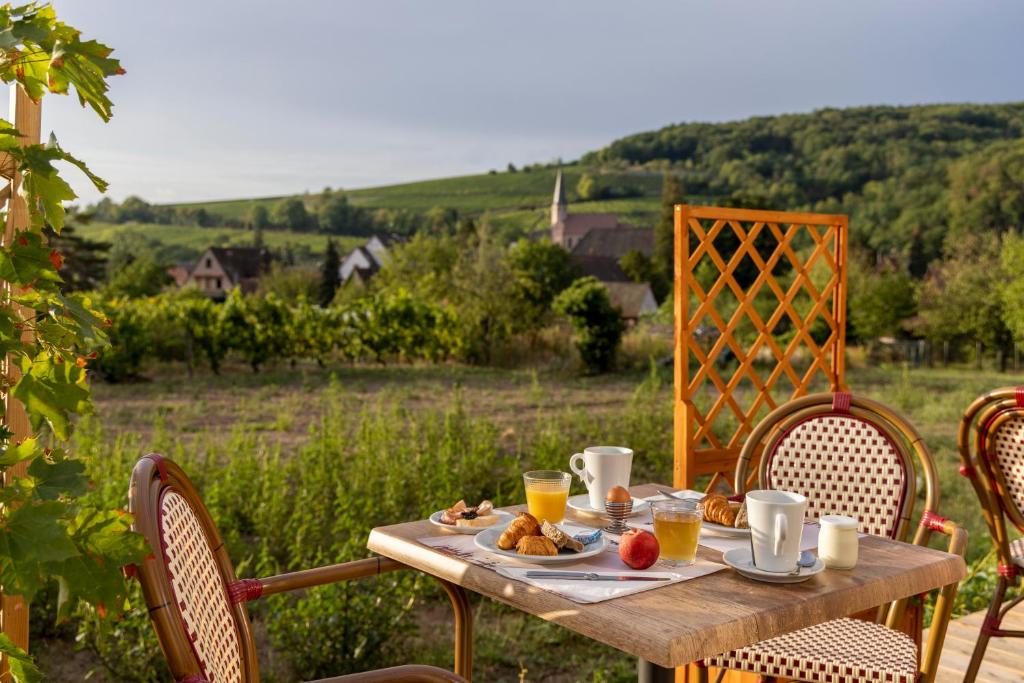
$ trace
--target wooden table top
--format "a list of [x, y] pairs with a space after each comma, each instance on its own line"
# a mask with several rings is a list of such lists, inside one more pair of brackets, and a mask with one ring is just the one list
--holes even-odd
[[[572, 630], [590, 638], [665, 667], [674, 667], [829, 620], [842, 617], [961, 580], [967, 574], [963, 559], [953, 554], [871, 536], [861, 538], [858, 566], [852, 571], [827, 570], [803, 583], [782, 585], [750, 581], [728, 568], [709, 575], [595, 604], [579, 604], [418, 543], [417, 538], [444, 535], [437, 527], [425, 520], [372, 529], [367, 546], [374, 552]], [[656, 496], [658, 485], [643, 485], [630, 488], [634, 497]], [[699, 546], [699, 557], [721, 563], [721, 553]], [[593, 519], [577, 518], [569, 511], [566, 519], [593, 526]], [[526, 506], [504, 508], [515, 511]]]

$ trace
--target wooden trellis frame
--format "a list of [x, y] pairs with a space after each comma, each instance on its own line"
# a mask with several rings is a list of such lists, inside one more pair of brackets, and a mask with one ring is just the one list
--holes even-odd
[[[12, 243], [17, 233], [27, 228], [30, 220], [26, 203], [18, 192], [21, 178], [8, 155], [0, 155], [0, 206], [6, 205], [7, 216], [2, 239], [5, 246]], [[9, 122], [22, 134], [17, 143], [21, 146], [39, 144], [41, 135], [41, 105], [37, 102], [33, 102], [19, 85], [12, 85], [10, 96]], [[29, 638], [28, 609], [22, 597], [3, 594], [0, 603], [0, 629], [17, 645], [27, 651]], [[9, 395], [4, 394], [6, 427], [13, 432], [13, 440], [20, 441], [31, 436], [31, 428], [24, 408], [21, 403]], [[6, 469], [3, 484], [8, 486], [14, 478], [27, 475], [27, 463], [21, 463]], [[0, 359], [4, 370], [12, 382], [21, 374], [7, 359]], [[7, 663], [4, 659], [0, 664], [0, 679], [6, 680]], [[4, 281], [0, 285], [5, 299], [9, 295], [10, 285]]]
[[[674, 485], [693, 487], [698, 476], [711, 475], [707, 488], [731, 484], [739, 449], [759, 418], [782, 401], [807, 393], [813, 382], [824, 379], [829, 390], [845, 389], [844, 374], [848, 221], [847, 216], [676, 205], [675, 210], [675, 336]], [[745, 262], [755, 267], [745, 270], [749, 283], [737, 281], [737, 269]], [[735, 335], [741, 327], [754, 342], [742, 345]], [[719, 363], [730, 355], [728, 365], [737, 364], [725, 377]], [[719, 253], [724, 241], [735, 247], [731, 253]], [[827, 336], [820, 344], [811, 337], [814, 326], [816, 336]]]

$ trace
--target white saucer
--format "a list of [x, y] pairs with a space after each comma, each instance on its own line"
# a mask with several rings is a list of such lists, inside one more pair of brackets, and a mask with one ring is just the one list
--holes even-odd
[[456, 533], [474, 535], [487, 529], [502, 528], [513, 518], [512, 514], [504, 511], [495, 509], [493, 512], [500, 517], [493, 525], [485, 527], [461, 527], [441, 522], [441, 516], [444, 511], [438, 511], [434, 513], [429, 517], [429, 521], [437, 526]]
[[[568, 498], [567, 504], [570, 509], [581, 514], [608, 516], [606, 512], [603, 508], [600, 510], [595, 510], [590, 506], [589, 494], [580, 494]], [[647, 501], [639, 498], [633, 498], [633, 507], [629, 517], [634, 516], [647, 510], [651, 504]]]
[[[608, 546], [608, 541], [603, 533], [599, 540], [584, 547], [583, 551], [579, 553], [563, 550], [556, 556], [523, 555], [516, 553], [514, 549], [510, 550], [504, 550], [497, 547], [496, 543], [503, 530], [505, 525], [500, 528], [488, 527], [474, 537], [474, 542], [478, 547], [488, 552], [516, 559], [522, 561], [540, 564], [550, 564], [566, 562], [573, 562], [597, 555], [604, 551]], [[559, 528], [571, 535], [581, 532], [589, 532], [593, 529], [559, 524]]]
[[816, 557], [815, 566], [806, 568], [801, 567], [798, 574], [770, 572], [759, 569], [753, 565], [751, 552], [751, 548], [734, 548], [723, 553], [723, 562], [733, 568], [742, 575], [749, 579], [766, 582], [784, 584], [802, 582], [824, 571], [825, 567], [823, 561]]

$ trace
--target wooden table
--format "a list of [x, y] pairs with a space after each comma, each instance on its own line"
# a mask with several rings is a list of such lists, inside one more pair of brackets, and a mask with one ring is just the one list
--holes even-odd
[[[662, 667], [672, 668], [835, 618], [851, 615], [895, 600], [928, 591], [965, 578], [966, 570], [963, 558], [944, 552], [871, 536], [861, 539], [859, 564], [853, 571], [828, 570], [804, 583], [784, 585], [764, 584], [746, 579], [729, 569], [683, 582], [595, 604], [579, 604], [422, 545], [416, 539], [443, 533], [426, 520], [372, 529], [367, 545], [371, 551], [584, 635]], [[658, 485], [643, 485], [630, 488], [635, 498], [657, 494]], [[700, 546], [698, 556], [720, 563], [721, 553]], [[594, 526], [594, 518], [574, 517], [570, 510], [567, 519]], [[526, 506], [505, 508], [513, 512]]]

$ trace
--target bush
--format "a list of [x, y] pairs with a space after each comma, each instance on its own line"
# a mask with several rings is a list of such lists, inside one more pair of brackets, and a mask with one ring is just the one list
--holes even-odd
[[554, 300], [554, 310], [568, 318], [574, 330], [574, 340], [587, 373], [596, 374], [610, 370], [613, 366], [617, 349], [625, 328], [620, 313], [611, 303], [606, 289], [595, 277], [585, 277], [577, 280]]

